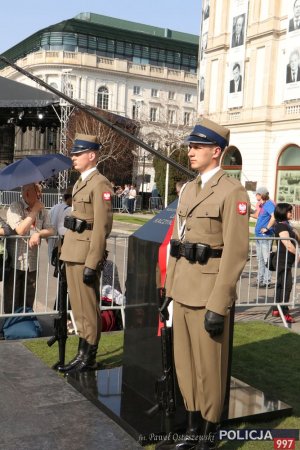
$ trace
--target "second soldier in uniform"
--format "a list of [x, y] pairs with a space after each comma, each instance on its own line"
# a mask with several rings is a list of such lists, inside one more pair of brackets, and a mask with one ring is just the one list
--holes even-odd
[[79, 338], [78, 353], [68, 364], [59, 367], [60, 371], [66, 373], [75, 371], [79, 372], [96, 369], [96, 356], [101, 330], [101, 319], [99, 305], [100, 264], [105, 260], [106, 241], [112, 227], [112, 190], [110, 182], [97, 171], [98, 153], [101, 147], [97, 141], [96, 136], [84, 135], [77, 135], [71, 153], [74, 167], [81, 175], [74, 187], [73, 192], [72, 211], [71, 216], [65, 218], [65, 227], [69, 229], [65, 234], [60, 259], [65, 262], [68, 288], [70, 300]]

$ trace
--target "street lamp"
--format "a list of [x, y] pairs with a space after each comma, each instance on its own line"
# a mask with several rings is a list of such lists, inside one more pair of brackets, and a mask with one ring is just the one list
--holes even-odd
[[141, 157], [140, 158], [142, 161], [142, 209], [144, 206], [144, 194], [145, 176], [145, 172], [146, 158], [149, 159], [149, 153], [145, 151], [144, 151]]
[[[169, 165], [167, 162], [166, 166], [165, 183], [165, 190], [164, 207], [166, 208], [168, 204], [168, 195], [169, 177]], [[170, 145], [167, 141], [165, 144], [167, 156], [170, 157]]]

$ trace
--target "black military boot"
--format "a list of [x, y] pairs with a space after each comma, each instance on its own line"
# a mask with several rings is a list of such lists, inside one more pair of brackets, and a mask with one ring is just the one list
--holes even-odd
[[204, 420], [203, 423], [200, 434], [200, 439], [198, 443], [194, 448], [193, 446], [193, 450], [213, 450], [217, 449], [217, 433], [219, 428], [219, 424], [218, 423], [214, 423], [207, 421]]
[[62, 373], [66, 373], [69, 372], [75, 368], [81, 361], [85, 353], [85, 349], [88, 344], [86, 340], [82, 338], [79, 338], [78, 351], [75, 357], [68, 363], [64, 365], [58, 366], [58, 371]]
[[84, 353], [78, 363], [71, 371], [72, 372], [83, 372], [91, 370], [96, 370], [97, 368], [96, 357], [98, 348], [98, 344], [93, 345], [86, 342], [85, 348], [84, 349]]
[[187, 411], [187, 429], [185, 434], [181, 440], [176, 443], [175, 450], [186, 450], [191, 449], [197, 444], [201, 430], [201, 426], [203, 421], [200, 411]]

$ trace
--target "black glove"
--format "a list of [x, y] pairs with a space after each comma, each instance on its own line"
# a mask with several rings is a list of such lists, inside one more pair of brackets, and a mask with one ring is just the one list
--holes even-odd
[[163, 322], [167, 321], [169, 318], [168, 306], [171, 302], [173, 299], [170, 297], [165, 297], [165, 298], [160, 308], [159, 307], [160, 320]]
[[210, 335], [212, 337], [214, 337], [222, 334], [224, 329], [224, 316], [209, 310], [206, 311], [204, 323], [205, 329]]
[[97, 276], [97, 271], [93, 269], [86, 267], [84, 268], [83, 277], [83, 282], [88, 285], [89, 285], [93, 284], [96, 280]]

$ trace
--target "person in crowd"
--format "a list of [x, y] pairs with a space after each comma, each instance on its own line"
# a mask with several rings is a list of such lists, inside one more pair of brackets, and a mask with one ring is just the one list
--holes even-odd
[[[58, 236], [63, 237], [67, 229], [64, 226], [64, 220], [66, 216], [70, 214], [72, 205], [72, 194], [73, 186], [69, 186], [65, 191], [63, 195], [63, 202], [56, 203], [50, 210], [50, 221], [53, 227], [57, 232]], [[53, 249], [58, 246], [58, 240], [53, 238], [48, 240], [48, 250], [49, 258], [51, 259]]]
[[297, 30], [300, 30], [300, 0], [295, 0], [294, 3], [293, 7], [294, 17], [289, 20], [289, 32]]
[[125, 184], [121, 196], [122, 194], [122, 211], [129, 212], [128, 209], [128, 200], [130, 188], [131, 187], [127, 184]]
[[29, 239], [8, 240], [7, 247], [11, 263], [11, 269], [8, 274], [4, 289], [4, 308], [6, 313], [11, 313], [13, 309], [23, 306], [25, 293], [26, 293], [25, 300], [26, 306], [33, 308], [36, 289], [37, 263], [38, 247], [41, 243], [41, 238], [47, 238], [55, 234], [56, 230], [51, 225], [48, 212], [40, 200], [41, 196], [41, 188], [39, 184], [32, 183], [22, 186], [21, 191], [22, 199], [10, 205], [7, 212], [7, 223], [19, 236], [30, 236]]
[[265, 288], [271, 286], [271, 272], [266, 264], [267, 264], [272, 244], [272, 239], [263, 239], [274, 236], [274, 230], [273, 226], [275, 221], [274, 216], [275, 203], [269, 198], [269, 193], [266, 187], [262, 186], [257, 189], [256, 193], [256, 197], [258, 204], [258, 208], [255, 212], [251, 214], [251, 217], [257, 219], [255, 229], [255, 236], [260, 239], [256, 239], [256, 247], [258, 270], [257, 286]]
[[[278, 303], [289, 302], [293, 282], [292, 279], [292, 267], [295, 262], [296, 247], [293, 239], [299, 242], [299, 234], [292, 226], [290, 221], [291, 221], [293, 213], [293, 205], [286, 203], [278, 203], [276, 206], [274, 211], [275, 223], [274, 227], [275, 237], [281, 238], [277, 242], [277, 252], [275, 264], [277, 264], [276, 277], [276, 302]], [[290, 315], [288, 306], [282, 305], [282, 311], [288, 324], [295, 322], [294, 318]], [[276, 317], [279, 316], [279, 311], [275, 306], [271, 314]], [[297, 263], [300, 259], [300, 255], [297, 255]]]
[[100, 295], [99, 290], [101, 269], [106, 258], [106, 249], [107, 239], [112, 229], [112, 198], [113, 192], [110, 181], [97, 171], [97, 164], [101, 145], [97, 141], [97, 136], [78, 134], [75, 138], [74, 144], [71, 150], [71, 156], [74, 168], [81, 174], [73, 189], [72, 200], [72, 210], [71, 215], [65, 218], [65, 225], [67, 229], [61, 251], [60, 259], [65, 262], [68, 290], [73, 314], [79, 338], [79, 342], [77, 354], [69, 363], [59, 366], [58, 370], [63, 373], [80, 372], [97, 369], [96, 357], [101, 331], [101, 316], [99, 306]]
[[294, 49], [291, 53], [289, 59], [289, 64], [287, 65], [286, 74], [286, 83], [291, 83], [295, 82], [300, 81], [300, 65], [299, 67], [300, 61], [300, 55], [298, 50]]
[[135, 210], [135, 203], [137, 195], [136, 186], [135, 184], [132, 184], [129, 191], [128, 198], [128, 210], [130, 214], [133, 214]]
[[236, 47], [244, 44], [244, 28], [245, 16], [246, 15], [242, 14], [235, 18], [235, 23], [233, 28], [232, 39], [232, 47]]
[[242, 88], [242, 82], [241, 69], [240, 64], [236, 62], [236, 63], [233, 64], [232, 74], [233, 72], [233, 79], [230, 80], [230, 93], [239, 92], [241, 92]]
[[[166, 278], [166, 289], [167, 301], [174, 299], [173, 314], [174, 357], [178, 381], [187, 412], [188, 422], [186, 434], [175, 445], [175, 449], [192, 448], [199, 450], [215, 448], [217, 430], [223, 408], [226, 388], [229, 344], [229, 310], [236, 298], [236, 284], [247, 260], [249, 245], [249, 199], [246, 191], [239, 181], [229, 177], [220, 167], [222, 152], [229, 143], [230, 130], [210, 120], [204, 118], [196, 125], [187, 139], [189, 146], [188, 152], [191, 168], [199, 173], [197, 178], [185, 184], [182, 188], [177, 209]], [[160, 309], [163, 318], [167, 312], [165, 303]]]

